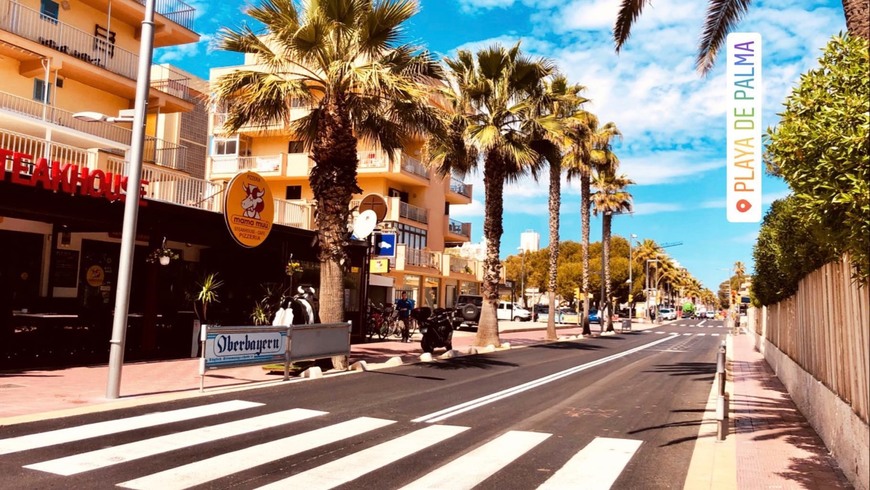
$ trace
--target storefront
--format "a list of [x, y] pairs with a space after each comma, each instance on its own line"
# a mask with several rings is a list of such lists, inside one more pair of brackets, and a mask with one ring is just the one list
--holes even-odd
[[[77, 192], [64, 192], [13, 182], [8, 171], [0, 182], [0, 369], [106, 363], [114, 306], [124, 202]], [[195, 322], [200, 320], [227, 325], [252, 325], [263, 299], [273, 290], [310, 286], [319, 291], [319, 265], [314, 232], [275, 224], [263, 244], [254, 248], [242, 248], [230, 236], [221, 213], [145, 199], [139, 209], [125, 351], [127, 360], [186, 357], [192, 355]], [[346, 314], [356, 330], [362, 330], [360, 306], [365, 302], [362, 281], [365, 247], [350, 247], [345, 287]], [[196, 300], [204, 278], [213, 272], [221, 282], [215, 302], [208, 304], [206, 319], [200, 302]], [[148, 256], [163, 247], [172, 251], [173, 258], [166, 266]], [[291, 258], [301, 269], [288, 276], [286, 267]]]

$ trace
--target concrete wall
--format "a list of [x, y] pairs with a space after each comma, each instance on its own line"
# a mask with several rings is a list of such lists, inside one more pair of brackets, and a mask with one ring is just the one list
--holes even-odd
[[864, 423], [851, 408], [832, 391], [805, 371], [796, 363], [763, 337], [765, 329], [764, 320], [766, 315], [761, 313], [762, 323], [759, 329], [762, 335], [758, 335], [753, 321], [757, 316], [753, 314], [748, 315], [750, 322], [746, 331], [754, 337], [756, 349], [761, 353], [784, 385], [798, 408], [822, 439], [846, 476], [857, 490], [870, 490], [870, 426]]

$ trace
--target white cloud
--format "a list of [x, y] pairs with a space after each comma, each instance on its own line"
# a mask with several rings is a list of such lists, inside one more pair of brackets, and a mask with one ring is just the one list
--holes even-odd
[[207, 34], [202, 34], [199, 42], [173, 46], [155, 50], [155, 54], [154, 58], [156, 63], [176, 63], [180, 61], [200, 56], [205, 51], [210, 50], [209, 46], [214, 36]]
[[633, 215], [647, 215], [668, 212], [674, 212], [683, 211], [684, 209], [683, 205], [676, 203], [641, 202], [635, 202], [633, 205]]
[[671, 151], [665, 151], [657, 153], [621, 159], [620, 170], [629, 176], [638, 185], [646, 185], [667, 184], [684, 185], [687, 179], [719, 168], [724, 167], [724, 159], [693, 162], [687, 161], [688, 156], [685, 152]]

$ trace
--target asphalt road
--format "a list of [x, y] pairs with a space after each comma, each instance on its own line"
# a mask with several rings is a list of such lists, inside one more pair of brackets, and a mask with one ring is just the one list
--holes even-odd
[[0, 428], [0, 480], [5, 488], [152, 488], [258, 488], [272, 484], [274, 488], [405, 488], [532, 488], [682, 488], [705, 405], [714, 380], [716, 351], [725, 334], [721, 321], [682, 320], [649, 330], [592, 339], [541, 345], [489, 354], [348, 375], [85, 416]]

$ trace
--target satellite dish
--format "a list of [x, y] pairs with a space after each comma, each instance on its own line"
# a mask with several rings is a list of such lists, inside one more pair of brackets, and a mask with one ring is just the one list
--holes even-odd
[[363, 197], [358, 208], [360, 213], [371, 209], [375, 213], [377, 222], [383, 221], [387, 213], [387, 204], [385, 199], [381, 195], [375, 194], [370, 194]]
[[375, 211], [371, 210], [364, 210], [354, 219], [353, 228], [353, 236], [356, 238], [361, 240], [367, 238], [372, 232], [376, 226], [378, 221]]

